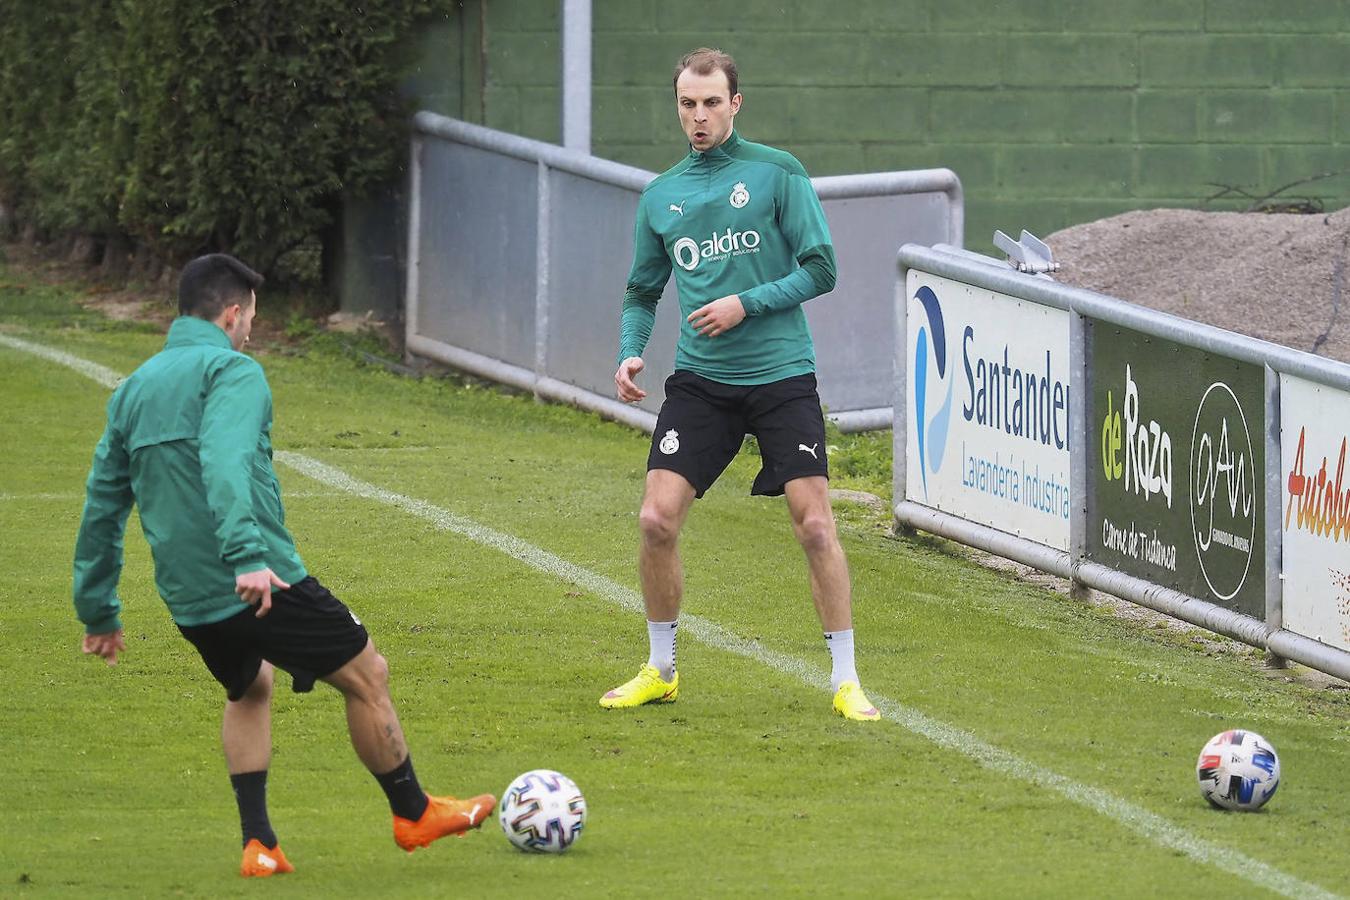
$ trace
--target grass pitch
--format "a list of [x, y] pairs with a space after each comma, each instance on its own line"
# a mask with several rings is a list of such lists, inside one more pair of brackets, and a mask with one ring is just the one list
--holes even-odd
[[[0, 896], [409, 896], [856, 895], [969, 896], [1326, 896], [1350, 886], [1350, 691], [1261, 671], [1257, 653], [1193, 632], [1147, 626], [972, 564], [962, 550], [936, 540], [893, 538], [886, 513], [847, 503], [837, 508], [854, 578], [859, 667], [868, 692], [899, 713], [872, 727], [835, 719], [817, 682], [829, 666], [783, 501], [746, 497], [756, 461], [744, 454], [692, 513], [683, 542], [687, 611], [741, 643], [737, 654], [681, 630], [679, 703], [625, 712], [600, 710], [598, 695], [632, 674], [647, 652], [642, 618], [614, 601], [636, 595], [636, 520], [647, 438], [595, 416], [452, 380], [409, 380], [351, 360], [322, 338], [258, 349], [275, 394], [274, 444], [383, 489], [512, 537], [589, 573], [585, 583], [548, 572], [389, 503], [358, 497], [279, 464], [289, 523], [308, 568], [356, 610], [391, 663], [393, 692], [422, 782], [434, 792], [501, 791], [518, 772], [543, 766], [567, 772], [586, 793], [591, 819], [577, 846], [559, 858], [519, 854], [490, 823], [479, 833], [406, 856], [393, 845], [384, 797], [349, 748], [336, 692], [294, 695], [279, 676], [269, 797], [274, 824], [297, 873], [259, 885], [238, 879], [238, 824], [218, 744], [220, 693], [155, 596], [148, 552], [133, 516], [122, 585], [129, 651], [114, 670], [81, 655], [69, 596], [71, 554], [88, 463], [108, 391], [77, 372], [0, 345], [0, 609], [0, 680], [7, 688], [0, 748]], [[75, 287], [48, 286], [0, 267], [0, 331], [127, 372], [163, 345], [157, 329], [111, 322], [78, 306]], [[1194, 760], [1206, 739], [1229, 726], [1259, 730], [1280, 752], [1285, 781], [1267, 810], [1248, 816], [1210, 811], [1195, 788]], [[835, 486], [885, 493], [884, 438], [838, 438]]]

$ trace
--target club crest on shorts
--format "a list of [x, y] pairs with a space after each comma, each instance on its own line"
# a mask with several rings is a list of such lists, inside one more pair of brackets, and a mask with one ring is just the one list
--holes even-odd
[[750, 200], [750, 194], [744, 182], [738, 182], [734, 186], [729, 198], [729, 202], [735, 208], [740, 209], [747, 205]]
[[679, 450], [679, 437], [676, 430], [672, 429], [666, 432], [662, 438], [658, 446], [660, 451], [666, 455], [671, 455], [675, 453]]

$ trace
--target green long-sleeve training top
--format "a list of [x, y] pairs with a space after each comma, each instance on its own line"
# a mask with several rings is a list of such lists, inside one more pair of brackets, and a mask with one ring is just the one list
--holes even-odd
[[156, 586], [177, 624], [189, 626], [216, 622], [249, 609], [235, 593], [235, 576], [267, 568], [291, 585], [307, 576], [286, 526], [279, 488], [271, 463], [272, 396], [260, 364], [232, 348], [228, 336], [213, 322], [182, 316], [173, 322], [163, 350], [145, 362], [116, 389], [107, 406], [107, 425], [96, 449], [86, 488], [86, 502], [75, 550], [73, 593], [77, 616], [91, 635], [121, 629], [117, 584], [122, 568], [125, 525], [133, 503], [139, 507], [142, 528], [153, 552]]
[[[636, 218], [634, 258], [622, 307], [619, 360], [641, 355], [651, 334], [657, 303], [671, 274], [675, 274], [682, 316], [674, 366], [726, 384], [761, 384], [815, 371], [814, 349], [801, 303], [834, 289], [837, 265], [824, 213], [804, 168], [790, 153], [741, 139], [734, 131], [724, 143], [705, 152], [696, 151], [648, 184], [640, 199]], [[731, 330], [712, 338], [697, 334], [687, 321], [688, 315], [709, 301], [739, 293], [747, 318]]]

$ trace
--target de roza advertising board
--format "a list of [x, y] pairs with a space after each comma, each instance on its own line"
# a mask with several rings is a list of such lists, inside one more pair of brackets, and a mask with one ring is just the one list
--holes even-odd
[[1069, 313], [911, 269], [906, 280], [907, 302], [906, 499], [1065, 551], [1070, 542]]
[[1350, 471], [1347, 467], [1347, 451], [1350, 446], [1350, 394], [1287, 375], [1281, 375], [1282, 521], [1283, 627], [1350, 652]]
[[1258, 618], [1265, 617], [1264, 492], [1264, 369], [1098, 321], [1090, 320], [1089, 487], [1087, 557], [1115, 569]]

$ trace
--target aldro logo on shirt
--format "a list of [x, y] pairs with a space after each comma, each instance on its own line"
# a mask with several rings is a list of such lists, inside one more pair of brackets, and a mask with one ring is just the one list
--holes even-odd
[[671, 251], [675, 263], [687, 271], [693, 271], [704, 261], [724, 261], [730, 257], [758, 252], [761, 241], [761, 234], [753, 229], [737, 232], [728, 227], [722, 234], [715, 231], [706, 239], [700, 242], [688, 237], [681, 237], [674, 242]]

